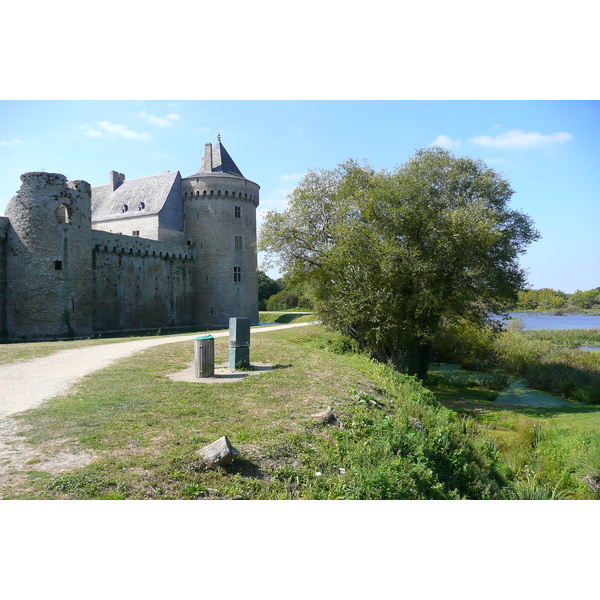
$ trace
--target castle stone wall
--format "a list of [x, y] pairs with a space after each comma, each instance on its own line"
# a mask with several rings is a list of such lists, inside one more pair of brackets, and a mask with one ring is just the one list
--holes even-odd
[[91, 189], [89, 183], [82, 181], [68, 182], [64, 175], [41, 172], [32, 172], [21, 175], [22, 185], [16, 196], [10, 201], [5, 213], [10, 222], [7, 239], [6, 279], [7, 284], [6, 311], [6, 323], [9, 337], [26, 339], [90, 334], [92, 330], [91, 243]]
[[156, 241], [98, 231], [94, 231], [92, 236], [93, 248], [93, 285], [94, 295], [93, 328], [97, 331], [124, 330], [190, 325], [194, 322], [192, 267], [194, 263], [194, 248], [185, 244]]
[[134, 231], [139, 231], [139, 237], [154, 240], [158, 240], [158, 226], [159, 218], [157, 214], [152, 215], [128, 218], [124, 218], [94, 222], [92, 226], [94, 230], [130, 236], [134, 236]]
[[6, 313], [7, 275], [6, 267], [7, 255], [7, 241], [8, 231], [10, 224], [8, 218], [0, 217], [0, 338], [7, 336]]

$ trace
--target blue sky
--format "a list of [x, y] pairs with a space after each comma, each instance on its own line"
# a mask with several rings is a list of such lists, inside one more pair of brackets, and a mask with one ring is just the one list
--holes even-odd
[[97, 186], [107, 182], [110, 169], [125, 173], [129, 179], [177, 169], [185, 176], [198, 171], [205, 142], [216, 142], [217, 133], [245, 176], [261, 185], [260, 211], [284, 209], [286, 197], [307, 169], [332, 168], [349, 158], [364, 159], [376, 168], [392, 168], [408, 159], [418, 148], [439, 143], [458, 154], [480, 158], [507, 177], [515, 191], [511, 206], [532, 216], [542, 236], [520, 261], [529, 271], [529, 282], [533, 288], [550, 287], [568, 292], [600, 286], [600, 101], [365, 101], [354, 100], [290, 101], [53, 101], [0, 101], [0, 214], [20, 186], [21, 173], [39, 170], [63, 173], [70, 179], [84, 179]]

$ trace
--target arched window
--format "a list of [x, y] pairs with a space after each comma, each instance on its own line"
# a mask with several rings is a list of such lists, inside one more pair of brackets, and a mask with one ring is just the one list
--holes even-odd
[[64, 203], [60, 204], [56, 211], [56, 216], [57, 220], [61, 223], [65, 223], [67, 224], [71, 222], [71, 216], [72, 212], [70, 207]]

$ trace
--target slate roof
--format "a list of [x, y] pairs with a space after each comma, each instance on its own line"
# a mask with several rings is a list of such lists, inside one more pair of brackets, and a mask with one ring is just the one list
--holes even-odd
[[212, 147], [212, 171], [208, 171], [206, 170], [204, 158], [202, 159], [202, 163], [199, 172], [189, 176], [188, 177], [199, 176], [208, 173], [219, 173], [232, 175], [238, 177], [245, 178], [225, 148], [218, 137], [218, 142]]
[[[168, 196], [172, 189], [180, 171], [169, 171], [161, 174], [130, 180], [126, 180], [113, 192], [111, 184], [92, 188], [92, 221], [108, 220], [122, 217], [145, 216], [159, 213], [163, 207]], [[124, 206], [128, 207], [125, 212]]]
[[219, 139], [213, 149], [213, 172], [220, 172], [227, 173], [241, 177], [245, 177], [243, 175]]

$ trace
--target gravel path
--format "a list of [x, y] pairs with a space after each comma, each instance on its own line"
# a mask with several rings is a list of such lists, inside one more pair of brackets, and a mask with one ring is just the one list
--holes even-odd
[[[184, 335], [165, 338], [156, 338], [59, 351], [52, 355], [13, 362], [0, 367], [0, 420], [22, 411], [36, 407], [52, 397], [66, 393], [71, 387], [85, 376], [97, 370], [102, 369], [120, 359], [154, 346], [185, 341], [193, 341], [198, 335]], [[310, 322], [284, 325], [255, 327], [250, 330], [254, 334], [309, 325]], [[228, 330], [210, 334], [216, 337], [224, 337], [229, 335]]]

